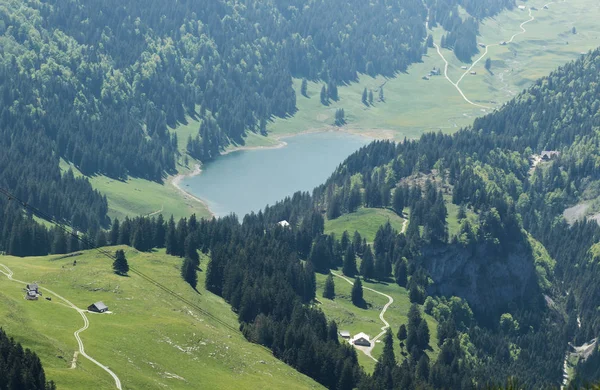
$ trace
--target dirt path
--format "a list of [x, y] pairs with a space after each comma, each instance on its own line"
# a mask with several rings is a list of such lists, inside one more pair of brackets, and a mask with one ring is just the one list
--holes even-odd
[[408, 221], [409, 222], [407, 218], [405, 218], [405, 219], [402, 226], [401, 233], [405, 233], [408, 225]]
[[[485, 45], [484, 53], [472, 63], [470, 67], [466, 70], [456, 82], [453, 82], [448, 75], [448, 70], [449, 64], [448, 62], [442, 53], [439, 46], [434, 42], [434, 46], [436, 49], [438, 54], [445, 64], [444, 73], [445, 78], [454, 86], [466, 102], [474, 106], [486, 109], [491, 109], [492, 107], [487, 106], [472, 102], [464, 93], [460, 87], [460, 84], [463, 80], [473, 69], [477, 64], [487, 56], [491, 47], [501, 46], [500, 43], [489, 44]], [[521, 31], [512, 35], [510, 39], [506, 41], [506, 44], [513, 43], [516, 37], [527, 32], [525, 26], [535, 20], [535, 17], [530, 6], [528, 10], [529, 15], [529, 19], [520, 24]], [[548, 6], [556, 2], [550, 2], [541, 7], [542, 10]], [[425, 25], [428, 27], [428, 20]], [[567, 1], [564, 0], [563, 3]]]
[[449, 82], [454, 86], [461, 95], [466, 102], [474, 106], [486, 109], [490, 109], [490, 107], [475, 103], [468, 99], [467, 97], [457, 83], [455, 83], [449, 78], [448, 74], [448, 70], [449, 64], [448, 62], [441, 52], [440, 47], [435, 43], [434, 42], [434, 47], [435, 47], [439, 56], [441, 57], [445, 64], [444, 71], [444, 76], [447, 80]]
[[[386, 312], [389, 307], [394, 301], [392, 297], [388, 295], [368, 287], [363, 287], [363, 289], [373, 292], [388, 298], [388, 302], [383, 308], [380, 313], [379, 317], [384, 325], [381, 329], [382, 331], [376, 336], [371, 340], [371, 346], [367, 348], [361, 348], [362, 351], [369, 357], [375, 361], [378, 361], [371, 354], [376, 342], [385, 334], [387, 330], [390, 326], [388, 322], [385, 320], [384, 316]], [[350, 284], [354, 285], [353, 281], [352, 281], [346, 277], [331, 271], [333, 275], [344, 280]]]
[[[77, 311], [84, 321], [84, 326], [73, 333], [78, 343], [79, 353], [108, 373], [114, 379], [116, 388], [122, 390], [121, 382], [117, 375], [106, 366], [100, 363], [85, 352], [84, 344], [80, 337], [80, 333], [89, 328], [89, 321], [85, 313], [85, 310], [79, 308], [65, 298], [49, 289], [44, 287], [44, 290], [66, 303], [69, 307]], [[26, 282], [13, 278], [13, 273], [10, 268], [0, 263], [0, 267], [4, 269], [5, 271], [0, 270], [0, 273], [4, 274], [9, 280], [26, 285]], [[76, 357], [74, 355], [74, 362], [76, 361]]]

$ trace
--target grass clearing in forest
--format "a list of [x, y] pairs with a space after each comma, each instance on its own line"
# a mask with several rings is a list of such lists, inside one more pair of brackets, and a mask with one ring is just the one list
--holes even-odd
[[[86, 314], [91, 324], [81, 335], [87, 353], [115, 372], [126, 389], [166, 388], [175, 389], [205, 388], [216, 389], [249, 388], [272, 389], [276, 388], [305, 389], [323, 388], [315, 382], [273, 357], [271, 352], [246, 340], [238, 330], [239, 325], [236, 316], [225, 301], [204, 289], [204, 272], [199, 272], [198, 294], [180, 278], [181, 259], [165, 255], [164, 250], [151, 253], [140, 253], [128, 247], [119, 247], [125, 249], [129, 264], [207, 311], [232, 327], [234, 331], [207, 317], [131, 272], [128, 277], [119, 277], [112, 272], [110, 260], [95, 252], [89, 251], [75, 258], [78, 264], [73, 267], [73, 258], [60, 259], [58, 255], [26, 259], [0, 255], [0, 263], [9, 267], [14, 273], [14, 278], [24, 281], [38, 282], [43, 295], [38, 301], [25, 301], [23, 286], [0, 275], [0, 315], [3, 329], [24, 347], [34, 350], [41, 359], [48, 379], [55, 380], [58, 389], [114, 389], [114, 382], [108, 374], [80, 355], [74, 370], [69, 368], [78, 345], [72, 333], [83, 326], [83, 321], [79, 314], [45, 291], [46, 287], [65, 297], [79, 307], [84, 308], [97, 301], [103, 301], [113, 314]], [[200, 267], [204, 270], [208, 261], [203, 257]], [[118, 247], [106, 248], [112, 252]], [[53, 297], [50, 302], [44, 297]]]
[[372, 208], [359, 208], [356, 212], [343, 215], [333, 220], [325, 220], [325, 233], [328, 234], [334, 233], [339, 240], [344, 231], [348, 231], [351, 239], [356, 230], [369, 242], [373, 242], [376, 234], [380, 227], [384, 225], [389, 221], [392, 227], [399, 232], [402, 231], [404, 220], [393, 211], [388, 209]]
[[[338, 325], [338, 330], [349, 330], [352, 336], [360, 332], [364, 332], [372, 338], [379, 334], [384, 325], [380, 319], [379, 315], [384, 305], [388, 302], [387, 298], [368, 290], [363, 289], [364, 298], [368, 305], [366, 309], [356, 307], [351, 300], [351, 285], [340, 278], [334, 277], [336, 297], [333, 301], [322, 297], [326, 275], [317, 274], [317, 299], [321, 302], [319, 306], [329, 320], [335, 320]], [[394, 338], [394, 350], [397, 362], [401, 362], [404, 358], [401, 354], [401, 349], [396, 334], [400, 325], [408, 323], [407, 315], [411, 305], [407, 290], [393, 283], [382, 283], [370, 282], [362, 280], [363, 288], [367, 287], [391, 296], [394, 300], [383, 317], [389, 322]], [[437, 321], [429, 315], [422, 313], [428, 324], [430, 332], [430, 343], [431, 349], [427, 352], [432, 362], [437, 358], [439, 351], [437, 344]], [[376, 363], [361, 351], [357, 351], [360, 364], [371, 374], [374, 369]], [[383, 338], [376, 343], [371, 355], [377, 359], [383, 351]]]

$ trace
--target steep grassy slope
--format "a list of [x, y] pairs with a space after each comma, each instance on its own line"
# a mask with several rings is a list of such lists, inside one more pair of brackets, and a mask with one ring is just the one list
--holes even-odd
[[[170, 388], [175, 389], [287, 388], [291, 389], [320, 388], [316, 383], [274, 358], [269, 351], [246, 341], [240, 332], [227, 329], [220, 323], [199, 313], [135, 274], [121, 278], [112, 272], [110, 261], [93, 250], [77, 257], [61, 259], [57, 256], [23, 259], [0, 255], [0, 262], [13, 270], [15, 279], [39, 282], [45, 297], [52, 296], [52, 300], [27, 301], [23, 299], [23, 286], [0, 274], [0, 325], [25, 347], [33, 349], [40, 356], [48, 377], [56, 381], [59, 389], [114, 389], [114, 383], [108, 374], [80, 355], [77, 360], [77, 368], [70, 369], [74, 353], [78, 346], [72, 333], [84, 325], [78, 313], [44, 290], [46, 286], [83, 309], [97, 301], [105, 302], [113, 314], [87, 314], [91, 326], [80, 335], [88, 354], [114, 371], [127, 389]], [[222, 299], [204, 290], [204, 272], [199, 272], [199, 293], [193, 290], [181, 280], [179, 273], [180, 259], [167, 256], [163, 252], [139, 253], [129, 248], [124, 248], [131, 266], [160, 281], [178, 294], [195, 303], [234, 329], [238, 327], [236, 316]], [[207, 265], [204, 258], [201, 267]], [[72, 266], [75, 258], [78, 265]]]
[[[372, 338], [381, 332], [383, 324], [379, 317], [382, 309], [389, 300], [385, 297], [368, 290], [364, 290], [364, 298], [367, 303], [367, 308], [360, 308], [354, 305], [351, 300], [351, 285], [340, 278], [334, 278], [336, 296], [334, 300], [327, 299], [322, 297], [326, 276], [321, 274], [317, 274], [317, 298], [320, 302], [319, 306], [329, 319], [333, 319], [337, 322], [339, 330], [349, 330], [352, 336], [362, 331]], [[391, 296], [394, 300], [383, 316], [389, 323], [394, 336], [402, 324], [408, 325], [407, 314], [411, 305], [407, 290], [393, 283], [375, 283], [362, 280], [363, 287], [367, 287]], [[423, 314], [428, 324], [431, 336], [430, 343], [431, 349], [427, 352], [431, 360], [435, 361], [439, 353], [439, 348], [437, 344], [437, 321], [431, 316]], [[358, 356], [359, 361], [366, 371], [372, 373], [376, 362], [359, 351]], [[397, 362], [401, 362], [405, 359], [401, 354], [400, 342], [395, 338], [394, 343], [394, 350]], [[381, 342], [375, 344], [372, 355], [377, 360], [383, 351], [383, 346]]]

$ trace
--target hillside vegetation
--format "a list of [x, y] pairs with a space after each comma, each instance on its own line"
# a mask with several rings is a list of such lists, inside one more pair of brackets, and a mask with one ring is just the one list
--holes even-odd
[[[193, 389], [200, 385], [216, 389], [228, 389], [236, 387], [309, 389], [321, 387], [314, 382], [273, 357], [269, 351], [247, 342], [239, 332], [235, 316], [225, 302], [199, 286], [197, 293], [179, 277], [179, 262], [161, 252], [141, 253], [123, 246], [130, 265], [198, 305], [224, 323], [218, 322], [182, 302], [135, 274], [124, 277], [113, 274], [110, 260], [95, 251], [87, 251], [76, 257], [63, 258], [55, 256], [22, 259], [9, 256], [0, 256], [0, 262], [12, 270], [16, 279], [39, 283], [43, 296], [37, 301], [23, 300], [25, 286], [9, 280], [0, 273], [0, 314], [3, 319], [2, 328], [24, 346], [35, 350], [44, 366], [47, 377], [53, 379], [59, 389], [113, 389], [114, 383], [109, 375], [80, 355], [76, 359], [76, 368], [71, 368], [77, 345], [73, 332], [84, 325], [79, 314], [46, 291], [46, 287], [66, 298], [82, 309], [101, 300], [108, 306], [111, 314], [87, 314], [91, 326], [80, 334], [87, 353], [101, 363], [110, 367], [119, 377], [125, 388], [135, 389], [165, 387], [176, 389]], [[199, 275], [202, 281], [205, 275], [201, 271]], [[44, 297], [53, 298], [49, 302]]]

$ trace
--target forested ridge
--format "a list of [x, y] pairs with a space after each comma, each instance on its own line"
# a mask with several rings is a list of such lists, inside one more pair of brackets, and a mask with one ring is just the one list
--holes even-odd
[[[597, 222], [584, 220], [568, 226], [562, 215], [564, 209], [581, 201], [582, 194], [593, 189], [600, 178], [596, 166], [598, 94], [599, 49], [555, 71], [497, 111], [476, 121], [473, 126], [453, 135], [425, 134], [418, 140], [399, 143], [376, 141], [350, 156], [324, 184], [311, 193], [298, 193], [258, 213], [245, 216], [241, 224], [235, 216], [215, 220], [136, 218], [113, 223], [110, 232], [98, 231], [95, 245], [116, 244], [131, 245], [141, 251], [164, 246], [168, 254], [182, 258], [182, 277], [194, 288], [197, 284], [196, 270], [200, 264], [199, 250], [211, 258], [204, 266], [206, 289], [223, 297], [237, 314], [246, 339], [269, 347], [277, 357], [331, 389], [472, 388], [504, 382], [512, 376], [525, 388], [550, 388], [561, 384], [563, 360], [570, 342], [578, 346], [600, 335], [598, 272], [600, 229]], [[384, 351], [372, 375], [367, 375], [358, 364], [355, 351], [337, 340], [337, 328], [316, 306], [316, 272], [327, 274], [331, 268], [341, 270], [347, 276], [396, 284], [407, 289], [412, 305], [407, 328], [396, 335], [406, 346], [406, 360], [393, 354], [394, 335], [390, 333], [383, 338]], [[340, 236], [324, 233], [324, 221], [364, 207], [387, 207], [402, 215], [409, 209], [409, 225], [403, 234], [388, 225], [381, 226], [371, 244], [357, 232], [346, 232]], [[576, 368], [575, 385], [598, 380], [598, 350]], [[421, 318], [423, 310], [438, 320], [437, 339], [431, 339], [427, 324]], [[532, 167], [532, 156], [548, 149], [561, 153]], [[434, 342], [442, 351], [434, 361], [427, 352]], [[451, 231], [448, 221], [454, 217], [460, 226]], [[448, 214], [451, 203], [458, 207], [457, 215]], [[278, 226], [281, 219], [290, 221], [290, 228]], [[546, 131], [540, 129], [542, 117]]]
[[[94, 231], [107, 226], [106, 201], [83, 179], [62, 178], [59, 167], [60, 158], [75, 165], [85, 175], [103, 174], [122, 181], [130, 175], [158, 182], [175, 171], [179, 155], [177, 133], [170, 129], [192, 116], [201, 123], [196, 135], [188, 140], [187, 153], [203, 162], [212, 159], [233, 140], [239, 144], [247, 131], [264, 132], [269, 119], [293, 114], [297, 108], [291, 77], [324, 81], [332, 92], [339, 85], [354, 81], [362, 74], [393, 76], [421, 58], [427, 49], [427, 7], [435, 9], [435, 19], [451, 32], [462, 28], [457, 6], [462, 6], [478, 19], [492, 15], [511, 3], [495, 0], [481, 2], [457, 1], [448, 6], [443, 3], [392, 0], [331, 2], [322, 0], [220, 1], [190, 0], [173, 2], [136, 0], [91, 2], [82, 0], [10, 1], [0, 4], [0, 114], [1, 186], [81, 231]], [[10, 238], [6, 232], [19, 225], [24, 230], [38, 229], [29, 221], [23, 221], [17, 210], [2, 201], [0, 250], [8, 249]]]
[[24, 350], [22, 346], [7, 336], [3, 329], [0, 328], [0, 389], [5, 390], [19, 390], [23, 389], [38, 390], [52, 390], [56, 389], [55, 384], [51, 381], [46, 381], [45, 374], [41, 363], [36, 354], [28, 349]]

